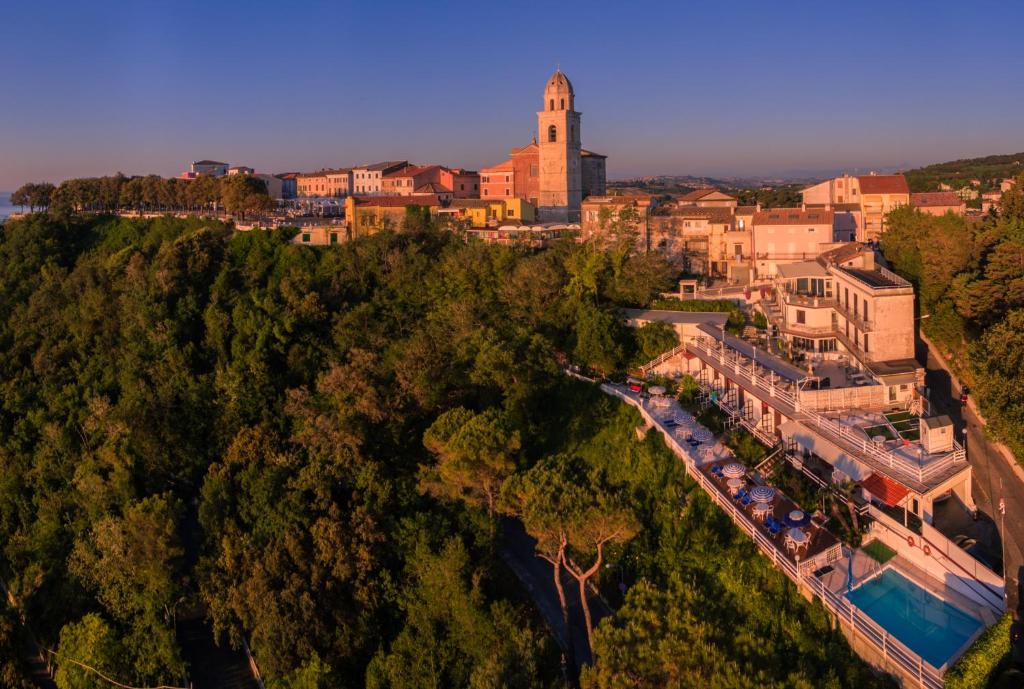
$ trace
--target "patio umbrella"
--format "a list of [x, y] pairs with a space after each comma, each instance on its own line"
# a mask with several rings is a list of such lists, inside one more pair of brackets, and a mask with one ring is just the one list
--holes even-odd
[[723, 468], [723, 473], [726, 477], [733, 478], [740, 478], [744, 476], [746, 472], [745, 467], [739, 463], [734, 462], [727, 465]]
[[714, 438], [714, 434], [709, 430], [705, 428], [699, 428], [693, 432], [693, 437], [700, 442], [706, 442], [711, 440]]
[[764, 503], [769, 503], [775, 498], [775, 488], [768, 486], [755, 486], [750, 493], [752, 498], [755, 502]]
[[793, 543], [797, 545], [802, 545], [809, 539], [808, 534], [798, 528], [791, 528], [788, 532], [788, 534]]
[[786, 514], [785, 521], [786, 525], [790, 527], [799, 527], [808, 525], [810, 522], [810, 515], [806, 512], [800, 509], [796, 509]]
[[649, 388], [649, 392], [651, 395], [658, 396], [664, 395], [666, 391], [663, 386], [653, 386]]

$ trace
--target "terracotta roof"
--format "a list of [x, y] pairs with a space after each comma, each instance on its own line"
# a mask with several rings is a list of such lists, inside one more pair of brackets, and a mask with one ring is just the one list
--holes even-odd
[[360, 166], [356, 166], [356, 169], [372, 171], [383, 171], [392, 168], [409, 165], [407, 161], [386, 161]]
[[952, 192], [924, 192], [910, 194], [910, 205], [917, 207], [956, 206], [964, 205], [964, 201], [956, 194]]
[[511, 159], [509, 159], [490, 167], [481, 168], [481, 174], [484, 174], [494, 172], [505, 172], [515, 170]]
[[892, 193], [898, 193], [909, 194], [909, 189], [905, 177], [901, 174], [895, 175], [871, 175], [858, 177], [861, 195], [865, 194]]
[[398, 170], [388, 173], [383, 177], [388, 178], [395, 178], [410, 177], [425, 173], [434, 169], [441, 169], [441, 166], [437, 165], [418, 166], [412, 165], [406, 165], [406, 166]]
[[849, 242], [828, 250], [820, 254], [817, 260], [823, 264], [830, 263], [841, 264], [859, 256], [865, 250], [863, 246], [855, 242]]
[[697, 201], [718, 190], [714, 188], [708, 187], [698, 189], [678, 197], [676, 198], [680, 201], [687, 202], [692, 202]]
[[888, 505], [894, 507], [898, 505], [906, 496], [909, 492], [909, 489], [894, 481], [877, 473], [873, 473], [861, 482], [862, 487], [867, 490], [876, 498]]
[[748, 206], [738, 206], [734, 208], [735, 214], [738, 215], [753, 215], [758, 211], [758, 207], [755, 205], [750, 205]]
[[764, 210], [755, 214], [752, 222], [757, 225], [827, 224], [832, 225], [834, 217], [833, 211], [820, 209], [781, 208], [777, 209]]
[[516, 148], [511, 149], [510, 155], [514, 155], [526, 152], [530, 152], [539, 151], [539, 147], [535, 139], [534, 141], [524, 146]]
[[730, 222], [732, 218], [732, 208], [724, 207], [702, 207], [674, 204], [670, 203], [657, 206], [654, 212], [655, 215], [664, 216], [671, 216], [685, 218], [705, 218], [712, 222], [722, 223], [723, 222]]
[[431, 194], [450, 193], [452, 192], [450, 190], [439, 184], [433, 182], [421, 185], [415, 188], [415, 193]]
[[362, 206], [381, 207], [429, 206], [433, 207], [442, 205], [440, 198], [435, 195], [419, 195], [417, 196], [376, 196], [352, 197], [356, 205]]

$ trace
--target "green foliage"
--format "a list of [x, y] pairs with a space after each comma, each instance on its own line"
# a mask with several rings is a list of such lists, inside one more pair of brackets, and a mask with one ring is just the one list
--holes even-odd
[[952, 215], [936, 218], [906, 207], [890, 212], [887, 232], [882, 237], [882, 250], [895, 269], [917, 285], [920, 297], [923, 330], [947, 353], [960, 376], [974, 388], [976, 398], [995, 436], [1009, 445], [1018, 456], [1024, 456], [1024, 447], [1016, 430], [1024, 417], [1024, 395], [1020, 395], [1020, 352], [1024, 342], [1017, 336], [1024, 319], [1024, 221], [1024, 175], [1014, 188], [1005, 193], [1001, 214], [975, 223]]
[[1009, 650], [1009, 632], [1013, 616], [1007, 613], [998, 622], [987, 629], [958, 660], [945, 675], [945, 686], [949, 689], [976, 689], [992, 686], [1000, 673], [1008, 667], [1010, 658]]
[[427, 689], [437, 687], [534, 687], [539, 673], [537, 651], [550, 654], [549, 642], [540, 633], [523, 624], [521, 616], [507, 603], [486, 604], [481, 571], [474, 571], [464, 545], [457, 539], [451, 539], [435, 554], [421, 544], [409, 564], [408, 583], [401, 604], [408, 622], [387, 650], [378, 652], [367, 669], [366, 686], [370, 689]]
[[767, 456], [767, 448], [758, 441], [752, 434], [743, 429], [739, 429], [730, 433], [726, 439], [726, 443], [733, 451], [739, 462], [751, 467], [756, 465]]
[[644, 325], [636, 330], [637, 352], [633, 359], [634, 364], [641, 365], [674, 348], [679, 344], [678, 334], [671, 324], [659, 321], [655, 321]]
[[904, 173], [911, 191], [915, 192], [936, 190], [941, 182], [956, 188], [969, 186], [970, 180], [977, 179], [982, 182], [981, 189], [998, 188], [1000, 179], [1015, 177], [1021, 174], [1024, 163], [1024, 153], [1017, 153], [958, 160], [935, 164], [911, 170]]

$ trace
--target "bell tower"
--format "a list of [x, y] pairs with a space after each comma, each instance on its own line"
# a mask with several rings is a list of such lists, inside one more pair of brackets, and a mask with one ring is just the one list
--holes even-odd
[[570, 80], [558, 69], [548, 80], [545, 88], [542, 109], [538, 114], [539, 178], [538, 214], [542, 222], [579, 222], [582, 197], [581, 139], [580, 128], [581, 114], [574, 109], [574, 92]]

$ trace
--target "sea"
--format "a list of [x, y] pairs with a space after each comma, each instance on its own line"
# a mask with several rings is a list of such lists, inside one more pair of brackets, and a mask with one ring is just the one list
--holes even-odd
[[16, 208], [10, 205], [10, 200], [11, 192], [0, 192], [0, 221], [5, 220], [12, 212], [17, 212]]

